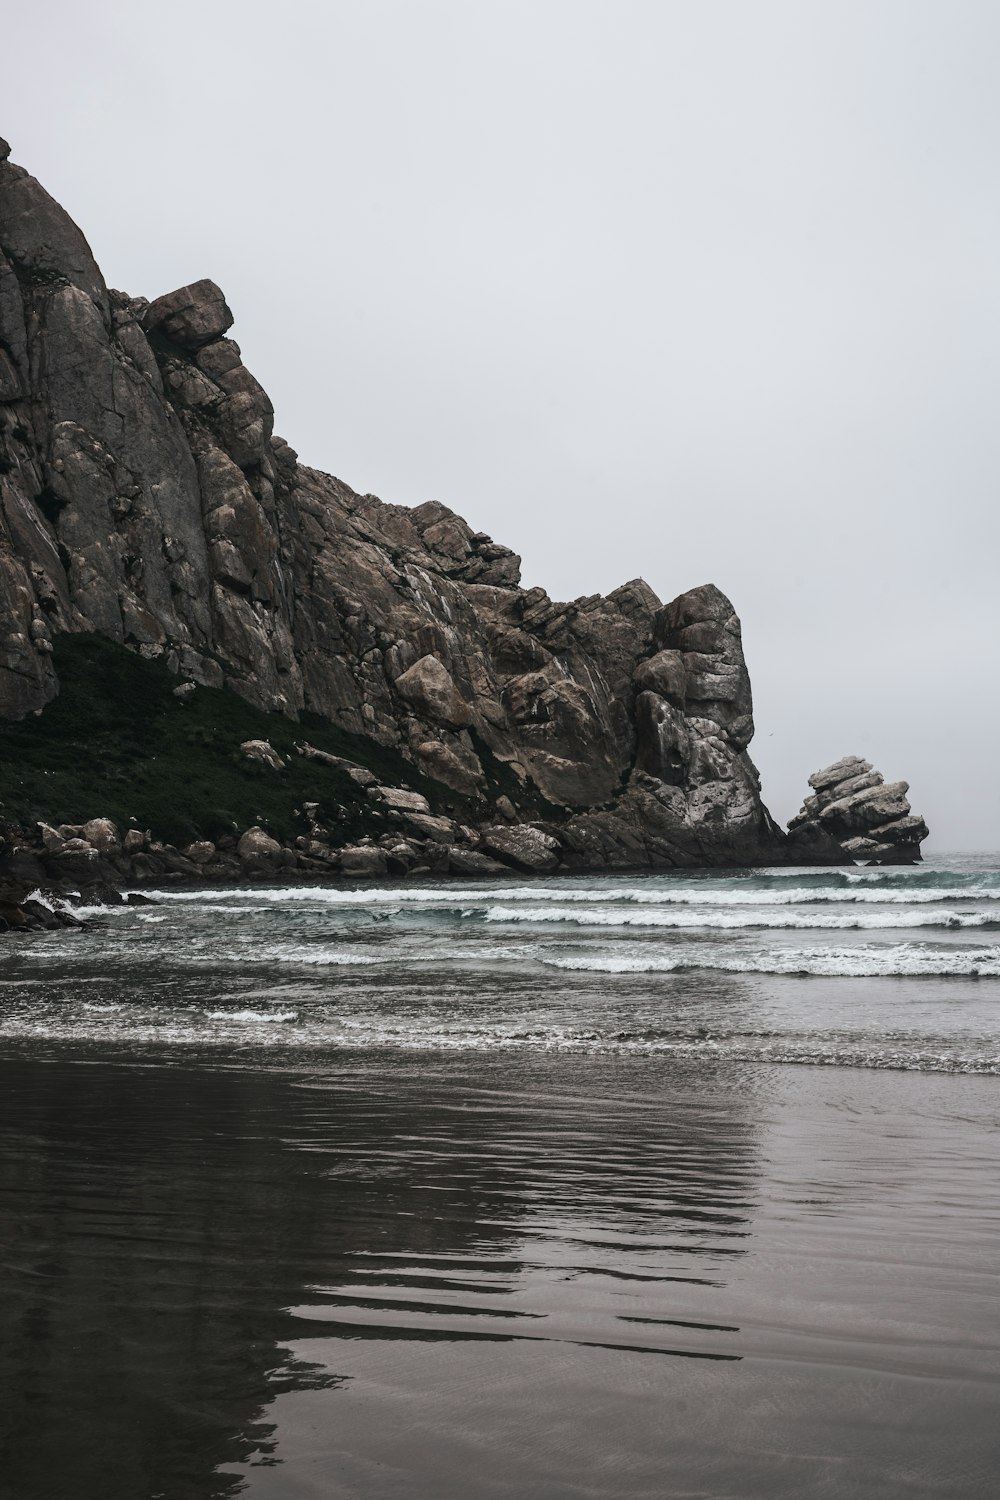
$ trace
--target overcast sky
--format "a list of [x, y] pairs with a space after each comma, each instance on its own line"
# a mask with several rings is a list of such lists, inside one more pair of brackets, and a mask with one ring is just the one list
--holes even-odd
[[1000, 846], [1000, 526], [1000, 5], [988, 0], [354, 0], [173, 0], [37, 0], [4, 17], [0, 134], [84, 228], [110, 284], [151, 297], [205, 275], [227, 292], [245, 359], [275, 400], [277, 429], [310, 463], [395, 503], [439, 499], [523, 555], [525, 582], [567, 599], [644, 576], [664, 600], [709, 580], [730, 594], [742, 618], [759, 728], [752, 748], [772, 811], [784, 821], [799, 807], [809, 772], [846, 753], [863, 753], [890, 779], [906, 778], [938, 849]]

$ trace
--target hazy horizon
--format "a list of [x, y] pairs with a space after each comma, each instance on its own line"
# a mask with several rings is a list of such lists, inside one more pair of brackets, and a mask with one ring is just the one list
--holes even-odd
[[398, 504], [438, 499], [522, 554], [524, 581], [562, 599], [610, 589], [641, 574], [665, 601], [695, 584], [714, 581], [738, 608], [755, 695], [755, 758], [769, 808], [782, 823], [799, 808], [810, 772], [848, 752], [867, 755], [888, 780], [906, 778], [935, 850], [1000, 847], [1000, 799], [991, 752], [1000, 735], [998, 565], [1000, 211], [994, 168], [1000, 136], [1000, 10], [983, 3], [729, 3], [429, 3], [233, 4], [148, 10], [102, 0], [85, 9], [46, 0], [7, 22], [7, 90], [0, 135], [82, 227], [110, 284], [148, 298], [207, 275], [227, 293], [245, 360], [275, 402], [276, 428], [307, 462]]

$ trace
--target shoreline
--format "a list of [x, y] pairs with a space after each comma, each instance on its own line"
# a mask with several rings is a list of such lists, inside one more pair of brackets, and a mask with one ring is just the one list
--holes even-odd
[[[258, 826], [212, 841], [199, 839], [181, 849], [133, 827], [122, 833], [109, 818], [98, 817], [81, 824], [53, 826], [40, 821], [35, 837], [25, 828], [0, 823], [0, 932], [84, 925], [72, 913], [73, 904], [111, 906], [146, 903], [143, 888], [168, 885], [177, 890], [271, 884], [318, 885], [327, 883], [441, 881], [502, 876], [523, 881], [593, 875], [732, 873], [762, 868], [834, 868], [829, 858], [812, 862], [801, 859], [801, 849], [782, 861], [782, 849], [760, 848], [758, 860], [713, 863], [684, 858], [678, 849], [678, 862], [568, 862], [554, 835], [538, 825], [517, 822], [482, 831], [413, 809], [390, 807], [388, 815], [401, 831], [338, 846], [331, 841], [330, 831], [313, 822], [308, 835], [283, 844]], [[855, 864], [846, 857], [838, 864], [849, 869]]]

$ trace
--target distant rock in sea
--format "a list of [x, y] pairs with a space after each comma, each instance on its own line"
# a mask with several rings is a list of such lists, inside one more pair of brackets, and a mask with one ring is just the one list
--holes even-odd
[[789, 845], [809, 857], [837, 845], [852, 860], [864, 860], [873, 864], [908, 864], [921, 860], [920, 844], [929, 834], [924, 818], [912, 814], [906, 794], [910, 787], [903, 781], [886, 784], [882, 775], [873, 769], [871, 762], [849, 755], [807, 778], [814, 791], [788, 826]]

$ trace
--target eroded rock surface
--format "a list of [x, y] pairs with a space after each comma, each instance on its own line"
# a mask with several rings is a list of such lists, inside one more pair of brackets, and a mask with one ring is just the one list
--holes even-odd
[[[228, 334], [234, 318], [219, 287], [208, 278], [148, 301], [107, 288], [83, 234], [32, 176], [0, 158], [0, 718], [17, 719], [43, 707], [57, 691], [51, 640], [59, 632], [98, 632], [146, 656], [159, 657], [191, 684], [230, 689], [261, 709], [296, 716], [307, 711], [402, 752], [419, 771], [462, 797], [482, 801], [483, 846], [462, 856], [529, 868], [742, 863], [782, 859], [784, 838], [761, 803], [758, 775], [746, 751], [753, 732], [751, 693], [737, 617], [727, 596], [708, 584], [664, 605], [640, 578], [611, 592], [562, 603], [520, 584], [520, 558], [436, 501], [410, 509], [356, 493], [340, 480], [305, 466], [273, 429], [273, 407]], [[548, 808], [557, 847], [536, 858], [532, 829]], [[344, 853], [344, 869], [376, 873], [384, 855]], [[504, 825], [493, 828], [500, 793]]]
[[906, 864], [921, 860], [920, 844], [929, 834], [924, 818], [912, 814], [906, 795], [909, 789], [907, 782], [884, 783], [884, 777], [866, 760], [851, 755], [814, 774], [808, 779], [814, 795], [807, 797], [800, 812], [788, 823], [790, 848], [811, 854], [835, 843], [851, 860], [863, 859], [872, 864]]

